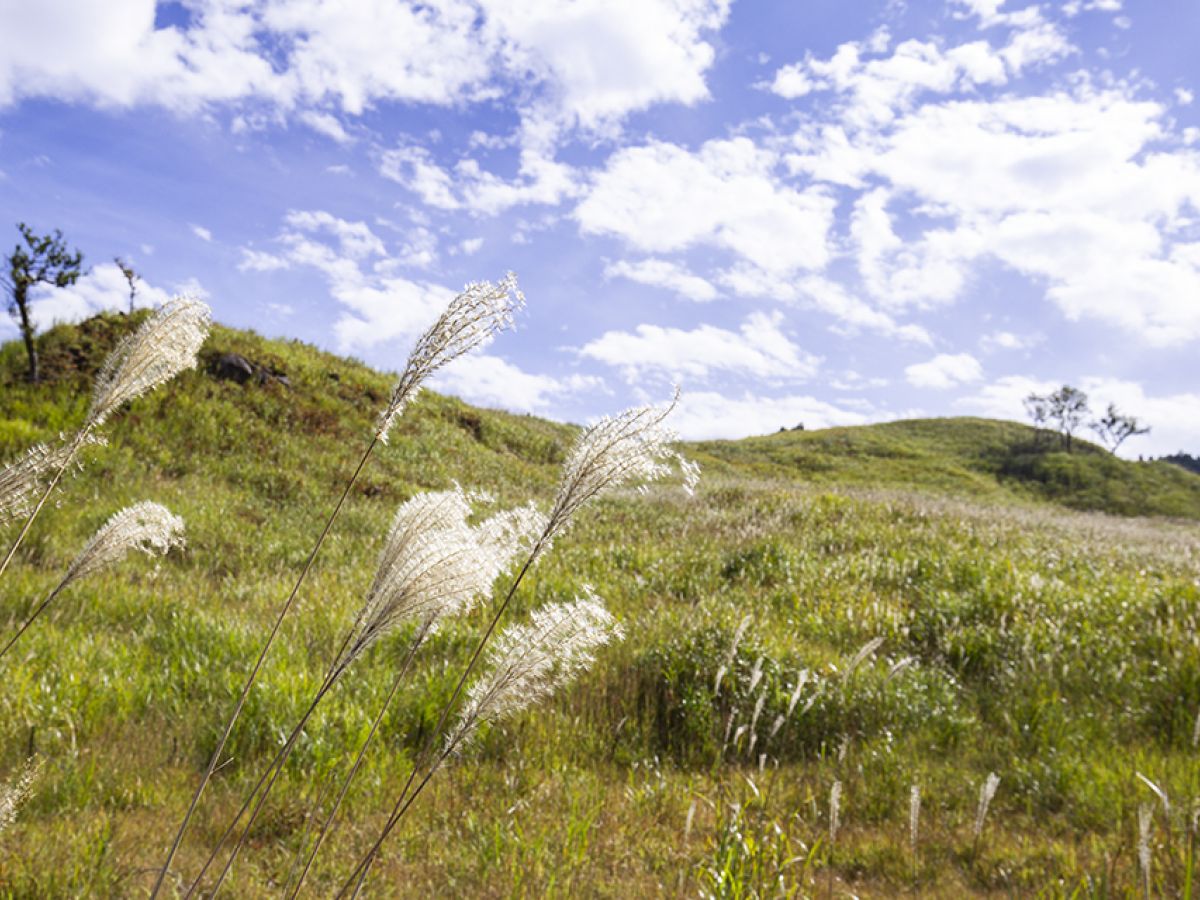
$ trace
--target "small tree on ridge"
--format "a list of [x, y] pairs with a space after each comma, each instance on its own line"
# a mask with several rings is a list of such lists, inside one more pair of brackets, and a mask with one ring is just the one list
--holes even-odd
[[18, 243], [5, 262], [8, 273], [4, 280], [9, 296], [8, 310], [19, 326], [29, 359], [29, 381], [39, 381], [38, 357], [35, 341], [35, 329], [30, 312], [29, 290], [40, 284], [64, 287], [74, 284], [81, 274], [82, 254], [79, 250], [69, 251], [60, 230], [55, 230], [52, 235], [38, 236], [26, 223], [19, 223], [17, 227], [25, 244]]

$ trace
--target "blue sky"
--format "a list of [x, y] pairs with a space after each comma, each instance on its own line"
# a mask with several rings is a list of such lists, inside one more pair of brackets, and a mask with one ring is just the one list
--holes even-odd
[[76, 287], [38, 296], [42, 324], [125, 303], [118, 253], [142, 272], [145, 303], [185, 290], [204, 295], [222, 322], [304, 340], [396, 370], [413, 339], [463, 283], [516, 271], [529, 303], [515, 330], [441, 376], [437, 386], [478, 403], [577, 421], [684, 390], [675, 423], [686, 437], [739, 437], [803, 423], [809, 428], [926, 415], [1022, 416], [1021, 397], [1068, 382], [1151, 423], [1153, 432], [1122, 449], [1128, 455], [1200, 450], [1200, 156], [1200, 5], [1191, 0], [989, 0], [842, 2], [690, 0], [193, 0], [0, 3], [0, 221], [63, 230], [92, 266]]

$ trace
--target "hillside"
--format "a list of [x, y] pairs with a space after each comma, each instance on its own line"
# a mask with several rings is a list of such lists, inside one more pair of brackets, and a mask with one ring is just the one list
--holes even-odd
[[1071, 454], [1057, 448], [1057, 437], [1014, 422], [963, 417], [899, 421], [874, 425], [785, 432], [735, 441], [702, 442], [696, 450], [763, 477], [800, 480], [820, 485], [852, 485], [864, 487], [900, 487], [996, 502], [1046, 500], [1072, 508], [1135, 516], [1158, 515], [1200, 519], [1200, 476], [1165, 461], [1133, 462], [1117, 458], [1099, 446], [1077, 438]]
[[[1194, 728], [1200, 704], [1200, 660], [1195, 653], [1200, 567], [1196, 477], [1180, 469], [1127, 463], [1087, 449], [1067, 459], [1022, 449], [1031, 432], [1016, 424], [967, 419], [922, 421], [688, 445], [706, 473], [695, 498], [670, 485], [620, 493], [588, 508], [517, 593], [511, 618], [594, 585], [627, 632], [571, 690], [491, 731], [435, 780], [376, 869], [365, 896], [826, 896], [894, 897], [1129, 895], [1143, 884], [1133, 847], [1141, 804], [1157, 802], [1137, 772], [1163, 787], [1171, 810], [1152, 809], [1153, 895], [1179, 895], [1194, 869], [1184, 819], [1196, 798]], [[392, 384], [388, 376], [300, 344], [217, 327], [202, 353], [203, 365], [121, 411], [43, 516], [0, 586], [0, 626], [11, 633], [96, 528], [119, 507], [141, 499], [162, 502], [187, 521], [188, 547], [158, 562], [137, 558], [72, 588], [0, 664], [0, 783], [33, 751], [46, 763], [29, 803], [0, 838], [0, 897], [143, 897], [277, 604], [285, 597]], [[382, 539], [397, 505], [417, 491], [459, 483], [493, 492], [501, 505], [548, 501], [575, 428], [483, 409], [425, 392], [373, 457], [323, 551], [229, 745], [227, 759], [180, 854], [180, 872], [193, 874], [308, 699], [370, 583]], [[224, 896], [275, 897], [308, 833], [305, 818], [368, 725], [407, 645], [399, 634], [371, 649], [312, 721]], [[486, 619], [478, 614], [448, 624], [422, 651], [309, 882], [307, 896], [331, 896], [380, 825]], [[0, 461], [81, 421], [93, 372], [130, 319], [113, 314], [42, 336], [44, 385], [26, 385], [20, 345], [0, 347]], [[973, 834], [979, 787], [991, 771], [1002, 779], [981, 837]], [[829, 797], [836, 782], [842, 795], [837, 843], [829, 846]], [[1173, 520], [1080, 513], [1064, 505], [1172, 515]], [[910, 787], [923, 794], [918, 843], [910, 844]], [[242, 384], [228, 359], [229, 352], [250, 361]]]

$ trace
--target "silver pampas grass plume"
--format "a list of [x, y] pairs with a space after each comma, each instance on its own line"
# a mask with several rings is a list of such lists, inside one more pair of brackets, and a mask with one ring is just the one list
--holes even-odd
[[[19, 458], [0, 470], [0, 524], [26, 515], [31, 511], [39, 496], [55, 471], [69, 464], [78, 450], [73, 444], [64, 442], [55, 448], [41, 443], [29, 449]], [[84, 442], [99, 442], [94, 438], [86, 438]]]
[[910, 848], [915, 857], [919, 836], [919, 824], [921, 804], [921, 794], [919, 784], [913, 783], [910, 789], [909, 820], [909, 828]]
[[1001, 778], [995, 773], [991, 771], [981, 786], [973, 831], [974, 842], [978, 842], [982, 832], [989, 807], [998, 787]]
[[541, 549], [546, 549], [553, 538], [564, 530], [580, 507], [589, 501], [623, 485], [636, 484], [640, 487], [678, 470], [682, 476], [684, 489], [691, 494], [699, 480], [699, 466], [674, 450], [671, 445], [679, 439], [676, 433], [664, 425], [664, 420], [673, 410], [678, 400], [678, 394], [672, 402], [662, 407], [648, 406], [632, 408], [612, 417], [603, 418], [580, 434], [566, 461], [554, 505], [549, 515], [545, 541]]
[[468, 523], [475, 503], [487, 498], [461, 490], [458, 486], [451, 490], [418, 494], [401, 505], [393, 519], [374, 579], [361, 611], [355, 636], [346, 655], [347, 662], [354, 659], [382, 635], [406, 622], [417, 621], [425, 633], [444, 617], [467, 612], [473, 603], [490, 591], [495, 580], [531, 542], [544, 525], [543, 517], [530, 507], [499, 513], [474, 526]]
[[133, 549], [152, 555], [165, 555], [172, 547], [184, 545], [184, 521], [159, 504], [151, 502], [142, 502], [117, 512], [101, 527], [71, 564], [56, 592], [60, 591], [75, 581], [118, 562]]
[[1153, 806], [1149, 802], [1138, 807], [1138, 835], [1137, 852], [1144, 888], [1145, 896], [1150, 897], [1152, 853], [1151, 842], [1151, 831], [1153, 820]]
[[590, 589], [585, 587], [585, 595], [571, 603], [548, 605], [532, 612], [529, 623], [510, 626], [499, 634], [489, 649], [484, 674], [470, 688], [456, 724], [447, 735], [446, 748], [451, 752], [470, 739], [480, 725], [510, 716], [540, 701], [568, 682], [592, 662], [597, 648], [622, 636], [621, 628]]
[[485, 281], [468, 284], [437, 320], [418, 340], [379, 420], [377, 434], [379, 440], [386, 443], [390, 429], [407, 405], [417, 395], [424, 380], [447, 364], [484, 343], [499, 331], [511, 326], [515, 312], [524, 305], [524, 297], [518, 288], [516, 276], [510, 272], [495, 285]]
[[86, 421], [86, 428], [98, 427], [121, 405], [159, 386], [181, 372], [196, 366], [198, 352], [208, 334], [211, 323], [211, 309], [200, 300], [189, 297], [178, 297], [169, 301], [153, 313], [136, 331], [119, 342], [107, 359], [96, 379], [91, 406]]
[[831, 788], [829, 803], [829, 831], [831, 843], [836, 843], [837, 836], [840, 826], [840, 815], [842, 788], [842, 784], [840, 780], [835, 780]]
[[6, 830], [14, 822], [21, 807], [28, 798], [33, 784], [40, 773], [41, 766], [40, 761], [36, 762], [31, 760], [25, 764], [21, 771], [10, 783], [0, 784], [0, 833]]

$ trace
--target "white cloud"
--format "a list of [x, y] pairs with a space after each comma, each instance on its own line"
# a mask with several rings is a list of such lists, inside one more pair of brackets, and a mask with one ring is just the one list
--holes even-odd
[[560, 378], [542, 374], [529, 373], [494, 355], [476, 353], [460, 358], [434, 377], [433, 385], [436, 389], [454, 394], [470, 402], [521, 412], [542, 412], [555, 401], [577, 393], [603, 390], [604, 384], [600, 378], [575, 374]]
[[473, 255], [481, 249], [484, 243], [484, 239], [480, 237], [462, 240], [458, 245], [459, 252], [468, 256]]
[[670, 290], [680, 296], [693, 301], [704, 302], [716, 299], [718, 295], [717, 289], [708, 281], [688, 271], [678, 264], [665, 260], [652, 258], [631, 262], [623, 260], [606, 265], [604, 272], [606, 278], [622, 277], [639, 283]]
[[213, 238], [211, 231], [207, 228], [196, 224], [191, 224], [189, 227], [195, 236], [206, 242], [211, 242]]
[[186, 26], [156, 27], [156, 4], [143, 0], [112, 0], [101, 5], [82, 6], [69, 0], [43, 0], [33, 5], [4, 0], [5, 29], [0, 34], [0, 107], [27, 97], [47, 97], [119, 108], [151, 103], [189, 114], [219, 103], [251, 108], [250, 117], [299, 114], [303, 123], [342, 142], [344, 129], [326, 110], [331, 106], [354, 116], [383, 101], [447, 106], [493, 99], [511, 89], [517, 94], [524, 128], [552, 133], [575, 126], [608, 132], [628, 114], [661, 102], [692, 104], [708, 97], [705, 75], [716, 55], [707, 39], [728, 17], [729, 0], [520, 0], [437, 0], [428, 4], [407, 0], [264, 0], [250, 5], [218, 0], [192, 0]]
[[861, 330], [874, 331], [903, 340], [928, 345], [933, 342], [925, 328], [911, 324], [900, 324], [891, 315], [874, 308], [836, 282], [821, 276], [809, 276], [797, 279], [783, 279], [749, 266], [736, 266], [721, 273], [719, 277], [720, 282], [738, 295], [812, 307], [836, 318], [839, 322], [832, 330], [842, 334], [854, 334]]
[[718, 29], [728, 16], [729, 0], [580, 0], [570, 3], [486, 0], [490, 28], [503, 37], [505, 65], [513, 73], [527, 73], [552, 87], [552, 115], [567, 115], [585, 127], [600, 128], [633, 112], [661, 102], [694, 103], [709, 96], [703, 77], [715, 56], [712, 46], [702, 39], [704, 33]]
[[[41, 332], [57, 323], [77, 322], [103, 311], [114, 310], [126, 311], [129, 307], [129, 290], [127, 281], [117, 265], [105, 262], [94, 267], [80, 277], [74, 285], [62, 288], [42, 285], [31, 292], [30, 307], [35, 328]], [[170, 292], [143, 280], [139, 280], [135, 300], [136, 307], [154, 306], [169, 300]], [[11, 319], [5, 315], [4, 323], [15, 329]], [[193, 288], [192, 294], [201, 293]]]
[[779, 179], [777, 156], [745, 138], [708, 141], [695, 154], [673, 144], [656, 142], [615, 152], [596, 176], [590, 191], [574, 212], [583, 233], [612, 235], [645, 252], [670, 252], [701, 244], [721, 248], [765, 271], [784, 274], [799, 270], [822, 270], [830, 259], [828, 236], [836, 203], [823, 189], [796, 190]]
[[1177, 87], [1174, 92], [1176, 100], [1179, 104], [1184, 106], [1191, 105], [1196, 97], [1194, 91], [1181, 87]]
[[631, 332], [610, 331], [583, 346], [579, 354], [620, 369], [625, 380], [632, 384], [650, 377], [667, 378], [676, 382], [705, 380], [718, 373], [775, 381], [796, 381], [808, 379], [816, 373], [820, 360], [799, 347], [783, 333], [783, 314], [752, 313], [736, 332], [704, 324], [690, 330], [643, 324]]
[[[1186, 135], [1172, 132], [1165, 105], [1140, 98], [1127, 86], [1097, 89], [1083, 76], [1070, 88], [1036, 96], [1003, 95], [995, 99], [959, 99], [904, 108], [891, 121], [864, 121], [846, 128], [829, 124], [805, 125], [786, 161], [792, 172], [854, 187], [883, 182], [856, 199], [849, 239], [867, 293], [886, 309], [925, 308], [961, 298], [979, 265], [995, 260], [1032, 279], [1068, 319], [1099, 319], [1134, 333], [1150, 344], [1177, 345], [1200, 336], [1200, 309], [1193, 300], [1200, 288], [1200, 256], [1195, 251], [1194, 211], [1200, 203], [1200, 155], [1186, 146]], [[846, 71], [856, 71], [857, 57], [852, 53]]]
[[309, 110], [299, 114], [300, 121], [318, 133], [328, 137], [338, 143], [343, 145], [351, 143], [353, 139], [336, 117], [331, 114]]
[[808, 429], [842, 425], [856, 425], [868, 422], [868, 416], [862, 412], [846, 409], [806, 395], [792, 395], [769, 397], [750, 393], [728, 396], [715, 392], [684, 392], [670, 422], [683, 438], [691, 440], [720, 439], [734, 439], [751, 435], [771, 433], [802, 424]]
[[916, 387], [944, 390], [966, 383], [980, 380], [983, 376], [982, 367], [974, 357], [966, 353], [957, 354], [939, 354], [927, 362], [910, 365], [905, 368], [905, 375], [908, 383]]
[[1042, 342], [1045, 338], [1040, 334], [1029, 334], [1023, 335], [1004, 330], [999, 330], [983, 336], [980, 340], [980, 347], [986, 351], [1005, 350], [1028, 350]]
[[431, 265], [436, 251], [436, 238], [426, 229], [417, 227], [408, 232], [408, 240], [395, 256], [365, 222], [344, 220], [326, 211], [291, 211], [284, 217], [284, 229], [276, 239], [282, 250], [276, 253], [242, 247], [241, 271], [265, 272], [309, 266], [324, 273], [332, 297], [346, 309], [333, 327], [341, 349], [364, 349], [393, 339], [413, 337], [429, 325], [453, 298], [456, 292], [433, 282], [412, 280], [397, 273], [403, 267], [422, 268]]
[[549, 158], [539, 151], [525, 150], [521, 152], [517, 177], [505, 180], [483, 169], [475, 159], [460, 159], [452, 170], [441, 167], [424, 147], [404, 146], [380, 153], [379, 173], [417, 194], [425, 204], [444, 210], [465, 209], [475, 215], [496, 215], [516, 206], [534, 204], [555, 205], [579, 192], [578, 176], [573, 168]]

